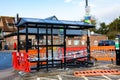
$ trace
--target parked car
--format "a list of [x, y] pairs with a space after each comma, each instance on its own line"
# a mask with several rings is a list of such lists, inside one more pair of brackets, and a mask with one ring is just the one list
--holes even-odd
[[112, 40], [101, 40], [98, 44], [98, 46], [115, 46], [115, 42]]

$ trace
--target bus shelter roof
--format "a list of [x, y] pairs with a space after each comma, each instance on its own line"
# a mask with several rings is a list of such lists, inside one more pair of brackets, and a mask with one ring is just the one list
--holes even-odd
[[22, 18], [18, 21], [17, 26], [18, 27], [23, 27], [25, 23], [26, 24], [33, 25], [31, 26], [35, 28], [36, 26], [37, 24], [37, 26], [40, 25], [57, 25], [57, 27], [59, 27], [64, 26], [62, 27], [67, 26], [68, 29], [73, 28], [71, 29], [75, 28], [84, 29], [93, 28], [96, 26], [89, 24], [88, 24], [84, 22], [76, 21], [62, 20], [51, 20], [45, 19], [31, 18]]

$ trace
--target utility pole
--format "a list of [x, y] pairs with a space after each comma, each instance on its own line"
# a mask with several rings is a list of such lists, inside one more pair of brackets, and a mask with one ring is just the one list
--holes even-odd
[[[90, 60], [90, 32], [88, 28], [87, 33], [87, 52], [88, 56], [87, 57], [89, 62]], [[85, 0], [85, 4], [86, 2], [85, 7], [86, 11], [86, 15], [89, 15], [90, 12], [88, 4], [88, 0]]]
[[88, 5], [88, 0], [85, 0], [86, 6], [85, 7], [89, 6]]

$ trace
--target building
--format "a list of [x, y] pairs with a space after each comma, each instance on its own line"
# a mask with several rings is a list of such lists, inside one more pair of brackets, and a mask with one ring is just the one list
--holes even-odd
[[[0, 37], [1, 41], [0, 42], [0, 46], [1, 46], [3, 50], [4, 47], [2, 46], [6, 45], [10, 45], [8, 44], [12, 45], [13, 44], [13, 40], [12, 42], [10, 41], [6, 41], [6, 38], [5, 40], [4, 35], [8, 35], [12, 33], [17, 31], [17, 29], [14, 23], [15, 23], [14, 18], [15, 17], [4, 16], [0, 16]], [[6, 48], [7, 48], [7, 47], [6, 46]]]
[[[1, 41], [2, 49], [5, 49], [7, 45], [7, 49], [13, 49], [14, 47], [13, 48], [14, 43], [17, 43], [17, 29], [15, 25], [14, 17], [2, 16], [0, 18], [0, 22], [1, 38], [2, 40]], [[66, 38], [66, 45], [67, 47], [78, 46], [86, 46], [87, 34], [87, 32], [82, 30], [75, 30], [77, 31], [71, 30], [67, 30], [66, 33], [67, 37]], [[93, 47], [93, 45], [97, 45], [100, 40], [106, 40], [107, 38], [107, 36], [98, 34], [93, 33], [95, 34], [91, 34], [90, 39], [91, 42], [90, 43]], [[53, 32], [54, 36], [54, 44], [57, 44], [61, 42], [62, 41], [62, 37], [61, 32], [63, 30], [56, 30], [56, 28]], [[34, 35], [31, 34], [33, 34], [37, 33], [37, 30], [35, 29], [29, 28], [29, 31], [28, 29], [30, 35], [32, 36], [29, 36], [29, 43], [30, 45], [35, 44], [36, 44], [36, 38], [38, 38]], [[25, 34], [27, 32], [25, 32], [26, 30], [25, 29], [21, 29], [20, 34], [21, 32], [20, 40], [21, 38], [20, 43], [22, 48], [24, 49], [25, 41], [25, 36], [21, 34]], [[41, 44], [45, 44], [45, 39], [44, 34], [45, 36], [45, 31], [46, 30], [42, 29], [40, 31], [42, 34], [41, 38], [40, 36], [41, 41], [40, 39]], [[51, 17], [50, 17], [44, 19], [51, 20], [59, 20], [55, 17], [57, 16], [53, 16]], [[52, 41], [48, 41], [50, 45], [50, 43]], [[47, 38], [52, 38], [50, 37], [49, 37]], [[49, 31], [50, 33], [50, 30]]]

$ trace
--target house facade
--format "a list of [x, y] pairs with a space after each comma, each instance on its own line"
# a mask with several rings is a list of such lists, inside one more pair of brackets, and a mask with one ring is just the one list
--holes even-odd
[[17, 29], [15, 25], [14, 17], [6, 16], [0, 16], [0, 40], [1, 38], [0, 42], [0, 46], [1, 48], [0, 49], [4, 49], [5, 44], [6, 45], [10, 45], [8, 44], [12, 45], [14, 41], [15, 40], [9, 39], [11, 40], [6, 40], [6, 38], [4, 38], [4, 35], [8, 35], [12, 33], [17, 31]]

